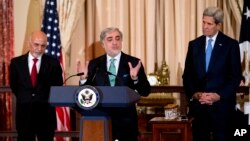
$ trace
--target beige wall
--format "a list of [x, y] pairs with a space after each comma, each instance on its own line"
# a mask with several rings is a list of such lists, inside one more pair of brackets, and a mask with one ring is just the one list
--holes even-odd
[[28, 50], [26, 42], [29, 39], [27, 39], [32, 31], [41, 29], [41, 23], [42, 15], [41, 0], [14, 0], [14, 40], [15, 56], [17, 56], [26, 53]]
[[26, 25], [27, 25], [26, 20], [27, 22], [27, 15], [28, 11], [29, 3], [30, 0], [14, 0], [14, 51], [14, 55], [17, 56], [21, 54], [22, 54], [23, 45], [25, 37]]

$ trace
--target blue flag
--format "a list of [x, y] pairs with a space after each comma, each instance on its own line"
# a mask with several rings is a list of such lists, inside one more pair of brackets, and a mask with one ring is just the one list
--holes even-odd
[[45, 55], [46, 54], [53, 57], [54, 58], [58, 58], [62, 64], [61, 43], [59, 25], [59, 20], [57, 10], [57, 5], [56, 0], [46, 0], [45, 4], [43, 21], [42, 24], [42, 31], [45, 32], [48, 38], [48, 42], [47, 47], [45, 51]]

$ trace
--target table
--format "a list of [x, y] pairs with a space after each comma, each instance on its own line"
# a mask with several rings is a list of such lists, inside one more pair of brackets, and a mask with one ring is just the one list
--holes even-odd
[[164, 134], [165, 134], [172, 131], [177, 132], [181, 134], [181, 138], [180, 136], [176, 136], [176, 137], [180, 137], [183, 141], [190, 141], [192, 140], [192, 136], [191, 127], [192, 119], [187, 119], [183, 120], [180, 118], [171, 120], [167, 119], [164, 118], [166, 117], [154, 117], [149, 121], [152, 125], [152, 131], [153, 141], [167, 141], [164, 138]]

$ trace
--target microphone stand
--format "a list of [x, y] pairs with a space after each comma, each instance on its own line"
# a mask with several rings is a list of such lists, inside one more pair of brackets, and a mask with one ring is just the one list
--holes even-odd
[[76, 73], [78, 74], [71, 75], [65, 79], [64, 83], [63, 83], [64, 85], [67, 81], [67, 79], [68, 81], [71, 77], [84, 75], [84, 72], [80, 72], [82, 73]]

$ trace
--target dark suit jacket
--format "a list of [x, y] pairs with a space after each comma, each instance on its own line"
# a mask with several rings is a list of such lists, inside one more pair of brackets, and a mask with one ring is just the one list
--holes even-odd
[[[28, 53], [18, 57], [12, 58], [10, 66], [10, 86], [12, 90], [16, 97], [16, 122], [17, 130], [26, 126], [30, 123], [31, 118], [37, 118], [38, 123], [45, 124], [49, 124], [55, 128], [56, 126], [56, 121], [55, 112], [54, 108], [49, 105], [48, 100], [51, 86], [59, 86], [63, 84], [62, 69], [58, 60], [46, 55], [42, 56], [41, 64], [37, 80], [37, 84], [35, 88], [33, 88], [30, 76], [28, 64]], [[40, 109], [33, 109], [34, 106]], [[39, 111], [35, 113], [34, 111]]]
[[[135, 67], [140, 59], [133, 57], [123, 53], [122, 52], [119, 65], [119, 69], [117, 74], [115, 86], [127, 86], [132, 89], [136, 90], [141, 96], [148, 96], [151, 88], [144, 71], [144, 67], [142, 65], [141, 67], [138, 74], [138, 80], [139, 80], [137, 84], [134, 84], [134, 83], [130, 76], [130, 69], [127, 62], [131, 62], [133, 67]], [[107, 70], [107, 61], [106, 54], [95, 59], [90, 61], [88, 69], [88, 77], [87, 81], [84, 85], [101, 86], [110, 86]], [[118, 124], [123, 125], [132, 126], [134, 131], [129, 131], [129, 132], [137, 134], [137, 115], [135, 105], [132, 106], [127, 108], [122, 108], [114, 109], [110, 110], [110, 114], [112, 119], [113, 124]], [[119, 123], [113, 123], [118, 120]], [[117, 129], [112, 129], [115, 130]]]
[[[139, 83], [135, 85], [133, 81], [130, 76], [130, 69], [127, 62], [131, 62], [132, 66], [135, 67], [140, 59], [133, 57], [123, 53], [121, 55], [118, 73], [117, 74], [115, 86], [127, 86], [131, 88], [132, 89], [137, 90], [140, 95], [143, 96], [147, 96], [150, 92], [150, 86], [145, 73], [144, 71], [144, 67], [142, 66], [139, 71], [138, 75]], [[104, 55], [99, 57], [95, 59], [90, 61], [88, 69], [88, 76], [89, 76], [86, 83], [84, 84], [90, 84], [96, 86], [110, 86], [109, 79], [107, 71], [107, 64], [106, 59], [107, 61], [106, 54]]]
[[[240, 58], [239, 45], [237, 41], [225, 35], [221, 32], [219, 32], [215, 42], [210, 61], [210, 63], [207, 73], [205, 70], [205, 48], [206, 38], [205, 36], [201, 36], [194, 40], [189, 42], [188, 52], [186, 57], [185, 68], [183, 76], [183, 81], [185, 92], [190, 99], [195, 92], [217, 92], [220, 96], [220, 101], [216, 102], [212, 105], [216, 110], [215, 116], [228, 116], [227, 113], [235, 108], [236, 100], [236, 90], [239, 85], [241, 78], [241, 65]], [[198, 101], [194, 100], [190, 103], [191, 105], [190, 110], [194, 115], [201, 114], [203, 109], [201, 105]]]

